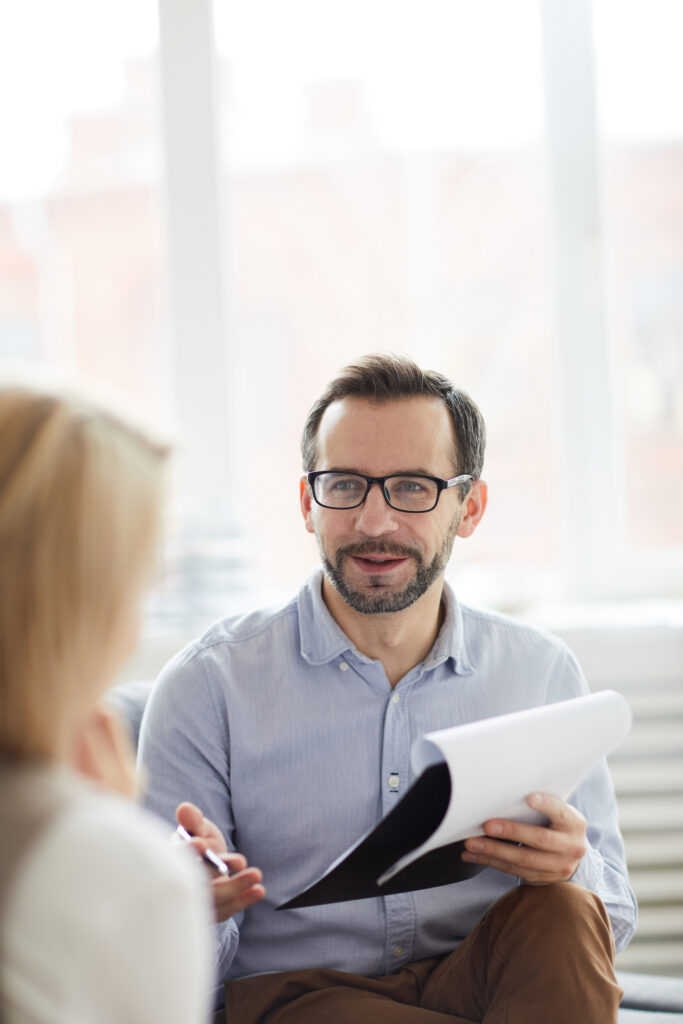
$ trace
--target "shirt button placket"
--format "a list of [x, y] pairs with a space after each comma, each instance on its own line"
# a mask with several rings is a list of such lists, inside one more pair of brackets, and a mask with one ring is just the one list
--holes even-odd
[[[407, 713], [406, 691], [394, 690], [387, 701], [385, 712], [381, 771], [382, 775], [382, 806], [384, 815], [394, 807], [406, 789], [409, 776], [410, 722]], [[384, 897], [386, 919], [385, 960], [387, 972], [396, 971], [410, 960], [414, 940], [415, 922], [414, 902], [410, 894], [395, 894]]]

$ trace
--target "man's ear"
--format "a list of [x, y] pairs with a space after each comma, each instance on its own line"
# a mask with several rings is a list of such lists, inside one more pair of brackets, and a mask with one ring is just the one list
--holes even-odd
[[487, 507], [488, 493], [487, 484], [482, 480], [476, 480], [472, 485], [470, 490], [462, 505], [462, 515], [457, 531], [458, 537], [468, 537], [472, 535], [479, 524]]
[[311, 516], [313, 503], [307, 479], [305, 475], [300, 478], [300, 506], [305, 522], [305, 527], [308, 532], [314, 533], [314, 529]]

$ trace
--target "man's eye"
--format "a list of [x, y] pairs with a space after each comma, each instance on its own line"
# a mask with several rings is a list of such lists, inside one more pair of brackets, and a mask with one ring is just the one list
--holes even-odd
[[395, 482], [392, 489], [402, 493], [419, 493], [426, 490], [425, 482], [413, 479], [402, 479]]
[[328, 486], [330, 490], [346, 492], [359, 490], [362, 486], [361, 481], [354, 479], [343, 479], [331, 481]]

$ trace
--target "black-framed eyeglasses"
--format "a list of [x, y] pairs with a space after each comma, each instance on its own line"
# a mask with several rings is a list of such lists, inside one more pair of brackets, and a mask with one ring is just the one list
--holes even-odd
[[373, 477], [354, 472], [328, 471], [313, 471], [306, 474], [314, 500], [323, 507], [334, 509], [350, 509], [358, 507], [364, 503], [373, 484], [378, 484], [388, 505], [398, 511], [412, 513], [423, 513], [431, 511], [435, 508], [443, 491], [448, 488], [475, 481], [472, 475], [464, 474], [448, 479], [416, 474], [394, 474], [384, 477]]

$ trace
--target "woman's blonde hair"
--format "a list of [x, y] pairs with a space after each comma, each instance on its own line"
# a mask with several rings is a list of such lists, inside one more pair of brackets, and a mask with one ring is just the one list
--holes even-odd
[[23, 386], [3, 386], [0, 391], [0, 755], [12, 758], [51, 757], [55, 751], [55, 738], [66, 717], [107, 684], [121, 656], [122, 631], [131, 621], [152, 566], [160, 522], [163, 467], [168, 447], [155, 441], [118, 415], [78, 397], [34, 390]]

